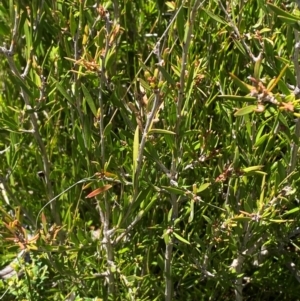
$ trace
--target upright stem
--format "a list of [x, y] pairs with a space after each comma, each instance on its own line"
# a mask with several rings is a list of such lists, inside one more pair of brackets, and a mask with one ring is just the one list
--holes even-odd
[[[110, 221], [111, 207], [107, 192], [104, 192], [104, 209], [98, 204], [101, 222], [103, 223], [103, 231], [105, 247], [106, 251], [107, 267], [107, 275], [106, 280], [108, 284], [108, 294], [114, 296], [115, 294], [114, 267], [114, 252], [112, 243], [110, 235]], [[98, 96], [100, 112], [99, 129], [100, 140], [101, 160], [101, 164], [104, 169], [106, 159], [105, 143], [104, 126], [104, 114], [103, 91], [105, 88], [106, 81], [105, 72], [105, 65], [106, 57], [108, 53], [110, 47], [109, 42], [109, 37], [111, 30], [111, 23], [109, 11], [105, 11], [105, 25], [106, 31], [105, 48], [102, 56], [101, 57], [100, 82], [99, 83], [99, 92]]]
[[[178, 166], [180, 159], [182, 156], [181, 141], [182, 141], [180, 128], [182, 120], [182, 108], [184, 103], [185, 81], [185, 74], [187, 65], [188, 55], [189, 48], [192, 37], [193, 27], [195, 21], [196, 15], [201, 3], [201, 0], [196, 0], [193, 5], [190, 13], [188, 17], [189, 18], [186, 25], [188, 26], [187, 34], [182, 46], [182, 54], [180, 76], [180, 83], [177, 100], [176, 114], [177, 118], [175, 126], [175, 148], [173, 152], [170, 173], [170, 183], [172, 186], [177, 184], [179, 173]], [[165, 291], [165, 300], [169, 301], [173, 299], [172, 265], [173, 245], [173, 239], [171, 238], [166, 245], [165, 254], [165, 262], [164, 266], [165, 272], [165, 280], [166, 284]], [[172, 229], [174, 226], [174, 222], [178, 217], [178, 203], [177, 198], [175, 194], [171, 194], [170, 200], [172, 208]]]

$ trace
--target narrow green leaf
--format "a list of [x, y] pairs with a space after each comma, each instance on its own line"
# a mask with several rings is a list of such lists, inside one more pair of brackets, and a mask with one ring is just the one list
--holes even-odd
[[112, 123], [110, 121], [106, 126], [104, 130], [104, 134], [103, 132], [104, 136], [107, 136], [111, 131], [112, 127]]
[[[195, 73], [195, 65], [196, 64], [192, 63], [189, 68], [189, 74], [187, 79], [186, 80], [185, 88], [186, 98], [188, 100], [190, 96], [193, 91], [193, 86], [194, 88], [193, 82], [194, 84], [194, 79], [197, 75]], [[187, 100], [186, 104], [190, 103]]]
[[32, 46], [32, 30], [30, 25], [29, 27], [29, 22], [27, 19], [24, 23], [24, 27], [23, 28], [25, 33], [26, 45], [25, 50], [26, 48], [26, 58], [28, 59], [30, 58], [30, 54]]
[[188, 23], [190, 22], [186, 22], [185, 26], [184, 37], [184, 43], [186, 43], [189, 31], [190, 24]]
[[72, 104], [74, 103], [73, 99], [72, 98], [67, 92], [63, 86], [64, 85], [60, 82], [57, 82], [56, 85], [56, 87], [61, 94]]
[[180, 241], [186, 244], [190, 245], [190, 243], [185, 239], [179, 235], [175, 232], [173, 232], [173, 235]]
[[297, 30], [299, 30], [300, 29], [299, 22], [300, 21], [295, 21], [295, 19], [288, 18], [284, 16], [277, 16], [287, 24], [291, 25], [291, 27]]
[[199, 193], [207, 189], [211, 184], [212, 183], [206, 183], [202, 184], [197, 190], [197, 193]]
[[70, 8], [69, 20], [71, 21], [69, 21], [71, 36], [73, 37], [75, 36], [77, 28], [77, 25], [74, 17], [73, 10], [74, 9]]
[[278, 85], [278, 87], [282, 93], [286, 95], [286, 96], [289, 97], [288, 101], [286, 97], [286, 101], [288, 102], [292, 102], [295, 101], [295, 94], [290, 91], [289, 87], [288, 87], [286, 82], [282, 80], [279, 80]]
[[148, 133], [149, 134], [155, 134], [153, 133], [164, 134], [175, 135], [175, 132], [169, 131], [170, 130], [159, 129], [153, 128], [155, 129], [151, 129]]
[[202, 215], [202, 216], [208, 224], [212, 224], [213, 223], [211, 219], [207, 216], [206, 215]]
[[135, 209], [135, 205], [136, 206], [140, 205], [140, 208], [144, 210], [146, 206], [147, 204], [148, 206], [150, 196], [151, 196], [150, 192], [152, 189], [153, 188], [149, 185], [144, 189], [141, 190], [138, 195], [132, 208]]
[[253, 172], [256, 174], [263, 175], [261, 176], [267, 175], [267, 173], [262, 171], [257, 170]]
[[257, 101], [258, 100], [254, 97], [248, 96], [229, 95], [218, 95], [218, 98], [221, 98], [234, 101], [251, 102]]
[[[138, 153], [139, 149], [139, 128], [137, 125], [135, 132], [133, 146], [133, 179], [135, 179], [135, 174], [137, 166]], [[135, 181], [134, 182], [135, 184]]]
[[240, 41], [234, 39], [233, 41], [235, 45], [241, 53], [245, 56], [247, 55], [247, 53], [245, 49]]
[[77, 236], [76, 237], [75, 233], [72, 232], [74, 231], [70, 231], [68, 234], [68, 237], [71, 243], [75, 245], [75, 247], [79, 247], [80, 243]]
[[216, 21], [222, 24], [227, 25], [229, 24], [222, 18], [207, 10], [203, 8], [201, 8], [206, 14]]
[[165, 186], [162, 186], [162, 188], [169, 192], [169, 193], [183, 195], [185, 194], [185, 191], [178, 188]]
[[111, 66], [116, 62], [116, 58], [117, 52], [115, 48], [116, 47], [111, 47], [111, 48], [108, 52], [106, 56], [105, 64], [105, 68], [108, 70], [110, 70]]
[[143, 88], [147, 91], [152, 91], [152, 89], [146, 81], [141, 78], [138, 79], [138, 80]]
[[289, 215], [294, 213], [300, 210], [300, 207], [296, 207], [288, 211], [281, 215], [284, 216]]
[[26, 83], [23, 79], [21, 79], [17, 76], [12, 76], [11, 78], [12, 82], [17, 86], [15, 87], [19, 87], [20, 86], [28, 96], [32, 99], [34, 99], [34, 95], [31, 89], [29, 89]]
[[155, 160], [159, 161], [160, 159], [158, 155], [158, 150], [148, 141], [147, 140], [145, 150], [145, 154], [149, 156], [150, 157], [151, 157]]
[[245, 107], [244, 107], [240, 109], [235, 112], [234, 116], [241, 116], [249, 114], [253, 112], [255, 111], [253, 110], [257, 109], [257, 106], [255, 105], [250, 105]]
[[276, 86], [278, 82], [284, 74], [287, 68], [288, 68], [288, 64], [286, 64], [284, 68], [281, 71], [279, 75], [278, 75], [274, 81], [271, 81], [267, 88], [268, 91], [271, 92], [275, 86]]
[[90, 93], [83, 83], [81, 83], [81, 87], [86, 100], [94, 116], [97, 117], [97, 112], [96, 107], [94, 103], [93, 99]]
[[285, 11], [273, 4], [268, 2], [267, 4], [268, 8], [272, 10], [278, 17], [281, 16], [291, 20], [294, 20], [295, 22], [295, 23], [300, 21], [300, 18]]
[[185, 22], [184, 10], [181, 8], [177, 15], [176, 22], [176, 27], [178, 34], [179, 39], [182, 44], [184, 42], [184, 38]]
[[76, 140], [81, 149], [84, 154], [86, 154], [86, 149], [83, 138], [82, 132], [83, 131], [79, 129], [77, 125], [75, 127], [75, 134]]
[[190, 215], [188, 219], [188, 223], [191, 223], [193, 221], [194, 217], [194, 200], [191, 200], [190, 207]]
[[246, 173], [255, 171], [260, 170], [265, 166], [261, 165], [257, 165], [259, 166], [253, 166], [242, 169], [244, 170], [242, 171]]
[[239, 148], [237, 145], [235, 148], [233, 162], [233, 167], [237, 169], [238, 168], [240, 167], [240, 155]]
[[254, 69], [254, 78], [258, 80], [260, 79], [261, 67], [262, 60], [262, 56], [260, 56], [260, 59], [255, 62]]
[[5, 22], [2, 21], [4, 20], [0, 20], [0, 35], [3, 36], [8, 36], [10, 32], [10, 29]]
[[148, 203], [145, 209], [144, 212], [145, 213], [146, 213], [150, 210], [157, 200], [158, 198], [156, 194], [155, 196], [153, 196], [150, 202], [149, 201], [149, 205]]
[[166, 245], [169, 244], [170, 240], [169, 232], [165, 230], [164, 229], [164, 233], [162, 237], [164, 240]]
[[253, 86], [249, 85], [246, 83], [242, 81], [232, 73], [229, 73], [231, 77], [234, 81], [237, 86], [244, 92], [250, 93], [253, 88]]
[[262, 135], [264, 136], [259, 137], [259, 140], [258, 138], [254, 145], [254, 147], [257, 147], [261, 145], [269, 138], [270, 134], [270, 133], [266, 134]]
[[18, 132], [19, 130], [18, 125], [13, 118], [10, 118], [9, 115], [5, 114], [3, 114], [3, 118], [0, 119], [1, 130], [5, 130], [4, 129], [8, 131]]
[[266, 176], [265, 174], [262, 178], [261, 189], [260, 198], [259, 196], [259, 201], [257, 201], [257, 206], [258, 208], [262, 208], [264, 205], [264, 201], [265, 191], [264, 187], [265, 189]]
[[174, 79], [172, 77], [166, 70], [165, 68], [159, 65], [157, 65], [157, 67], [162, 74], [165, 79], [166, 79], [168, 83], [172, 85], [174, 88], [176, 84], [176, 83]]

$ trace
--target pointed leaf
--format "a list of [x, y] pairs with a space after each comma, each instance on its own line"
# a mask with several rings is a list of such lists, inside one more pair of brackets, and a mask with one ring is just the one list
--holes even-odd
[[86, 196], [86, 198], [91, 198], [97, 196], [99, 194], [104, 192], [108, 190], [113, 186], [109, 184], [107, 185], [102, 186], [104, 187], [98, 188], [96, 189]]
[[173, 232], [173, 235], [180, 241], [186, 244], [190, 245], [190, 243], [185, 239], [179, 235], [175, 232]]
[[197, 190], [197, 193], [199, 193], [207, 189], [211, 184], [212, 183], [206, 183], [202, 184]]
[[185, 21], [184, 10], [181, 8], [179, 12], [177, 14], [176, 23], [176, 27], [178, 35], [178, 37], [181, 43], [185, 42], [184, 41], [184, 37]]
[[164, 134], [175, 135], [175, 132], [169, 131], [170, 130], [158, 129], [154, 129], [156, 128], [152, 129], [147, 133], [151, 134], [155, 133]]
[[166, 70], [165, 68], [159, 65], [157, 65], [157, 66], [159, 70], [162, 74], [165, 79], [166, 79], [168, 83], [175, 87], [176, 83], [174, 79], [172, 77]]
[[296, 207], [282, 214], [282, 216], [284, 216], [292, 214], [300, 210], [300, 208], [298, 207]]
[[185, 193], [185, 191], [174, 187], [172, 187], [163, 186], [161, 187], [170, 193], [182, 195], [186, 194]]
[[139, 148], [139, 128], [137, 125], [135, 132], [133, 146], [133, 181], [135, 184], [135, 176], [137, 165], [138, 154]]
[[255, 105], [249, 105], [251, 106], [247, 106], [242, 108], [235, 112], [234, 116], [241, 116], [249, 114], [253, 112], [255, 111], [253, 110], [257, 109], [257, 106]]
[[194, 200], [191, 200], [190, 209], [190, 215], [188, 219], [188, 223], [191, 223], [193, 221], [194, 217]]
[[252, 102], [256, 101], [258, 100], [254, 97], [248, 96], [229, 95], [219, 95], [218, 98], [223, 98], [229, 100], [235, 101]]
[[225, 20], [211, 12], [203, 8], [202, 7], [203, 12], [204, 10], [206, 14], [216, 21], [222, 24], [227, 25], [229, 24], [225, 21]]
[[85, 99], [87, 102], [94, 116], [97, 117], [97, 111], [92, 97], [90, 93], [83, 83], [82, 82], [81, 86], [83, 93], [85, 97]]
[[250, 172], [260, 170], [265, 166], [262, 165], [257, 165], [259, 166], [253, 166], [242, 169], [244, 170], [242, 171], [246, 173]]
[[287, 68], [288, 68], [288, 64], [286, 64], [284, 68], [283, 68], [278, 76], [274, 81], [271, 81], [271, 85], [267, 87], [267, 91], [270, 92], [273, 90], [273, 89], [277, 84], [281, 78], [284, 74]]
[[229, 73], [231, 77], [234, 81], [237, 86], [244, 92], [248, 92], [247, 93], [251, 92], [254, 88], [253, 86], [249, 85], [246, 83], [242, 81], [232, 73]]
[[63, 83], [61, 82], [57, 82], [56, 87], [63, 96], [71, 103], [73, 103], [74, 102], [72, 98], [68, 92], [67, 94], [67, 92], [63, 86]]
[[295, 23], [300, 21], [300, 18], [296, 16], [285, 11], [271, 3], [267, 3], [268, 8], [272, 10], [277, 16], [282, 16], [295, 21]]
[[82, 187], [82, 190], [84, 190], [90, 187], [93, 183], [94, 182], [90, 182], [88, 183]]

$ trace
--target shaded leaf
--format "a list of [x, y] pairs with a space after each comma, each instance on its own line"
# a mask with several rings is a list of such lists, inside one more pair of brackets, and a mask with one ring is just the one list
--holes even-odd
[[92, 97], [88, 90], [83, 83], [81, 83], [81, 87], [86, 100], [94, 116], [97, 117], [97, 110]]

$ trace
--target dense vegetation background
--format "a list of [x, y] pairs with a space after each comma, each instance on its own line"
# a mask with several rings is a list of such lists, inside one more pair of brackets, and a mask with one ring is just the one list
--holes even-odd
[[299, 29], [300, 13], [296, 2], [284, 1], [203, 0], [177, 1], [149, 0], [101, 1], [6, 0], [0, 2], [0, 186], [1, 190], [0, 205], [0, 267], [9, 264], [21, 250], [27, 254], [10, 265], [21, 275], [0, 281], [1, 300], [288, 300], [299, 300], [300, 290], [299, 231], [299, 168], [298, 151], [300, 131], [300, 106]]

